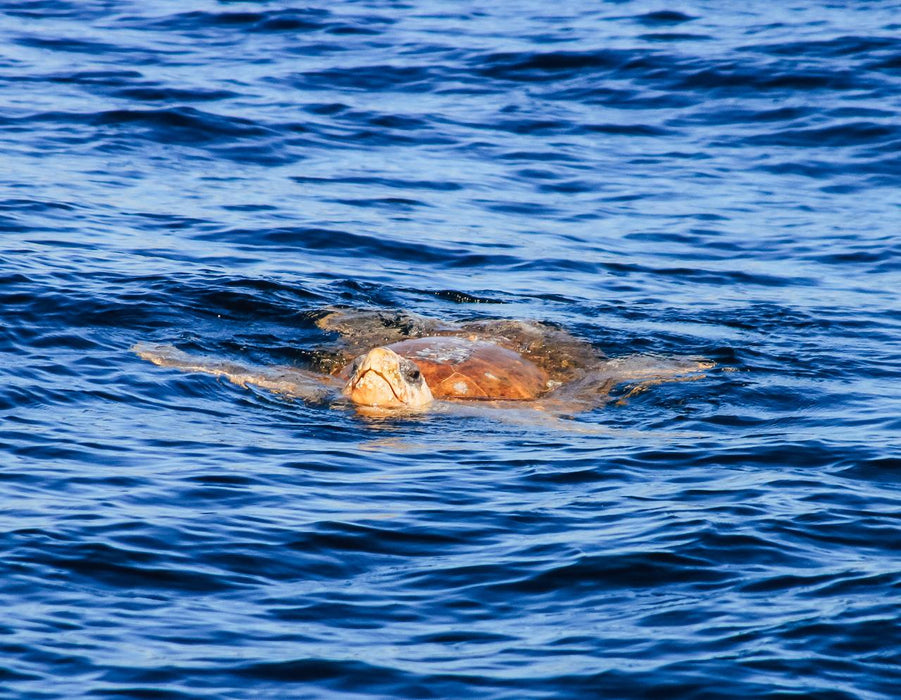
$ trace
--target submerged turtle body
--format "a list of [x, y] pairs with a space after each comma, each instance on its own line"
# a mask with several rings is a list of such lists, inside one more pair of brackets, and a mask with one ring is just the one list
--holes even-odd
[[548, 374], [534, 363], [509, 349], [484, 341], [474, 341], [451, 336], [438, 336], [412, 339], [388, 345], [391, 350], [415, 363], [424, 376], [434, 398], [439, 399], [496, 400], [533, 400], [548, 391]]

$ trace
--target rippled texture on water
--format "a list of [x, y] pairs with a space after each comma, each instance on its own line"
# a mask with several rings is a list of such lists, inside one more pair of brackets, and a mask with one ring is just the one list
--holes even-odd
[[[233, 2], [0, 0], [0, 464], [2, 697], [284, 698], [288, 697], [685, 698], [889, 699], [901, 688], [899, 436], [901, 6], [897, 2], [817, 3], [609, 2]], [[561, 324], [612, 356], [639, 353], [706, 355], [730, 370], [696, 382], [668, 384], [576, 417], [567, 431], [520, 413], [366, 420], [343, 408], [313, 406], [144, 363], [128, 350], [135, 342], [159, 342], [244, 362], [303, 365], [326, 339], [313, 323], [320, 308], [335, 304], [400, 308], [451, 319], [530, 318]]]

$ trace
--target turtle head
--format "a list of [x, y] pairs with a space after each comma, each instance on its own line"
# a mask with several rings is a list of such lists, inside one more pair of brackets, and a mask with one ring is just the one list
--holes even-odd
[[353, 361], [350, 370], [350, 377], [344, 387], [343, 392], [350, 400], [359, 405], [386, 408], [415, 408], [427, 405], [433, 400], [432, 394], [418, 366], [412, 361], [403, 357], [386, 347], [377, 347]]

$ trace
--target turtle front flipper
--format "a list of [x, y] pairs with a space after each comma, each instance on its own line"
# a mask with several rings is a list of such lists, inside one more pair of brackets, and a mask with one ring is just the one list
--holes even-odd
[[617, 404], [621, 405], [634, 396], [662, 383], [692, 381], [696, 381], [707, 376], [705, 372], [715, 367], [716, 363], [710, 360], [688, 357], [676, 357], [668, 358], [645, 355], [636, 355], [610, 360], [606, 364], [612, 372], [611, 378], [615, 380], [615, 384], [634, 383], [627, 392], [617, 399]]
[[694, 381], [706, 377], [705, 372], [715, 367], [715, 363], [711, 361], [692, 357], [673, 357], [669, 358], [650, 355], [635, 355], [605, 360], [600, 363], [592, 370], [580, 378], [562, 386], [551, 394], [552, 398], [581, 402], [589, 402], [597, 405], [612, 400], [609, 396], [613, 389], [623, 384], [631, 384], [626, 393], [617, 399], [618, 404], [624, 403], [627, 399], [656, 385], [669, 382]]
[[314, 373], [294, 368], [278, 368], [250, 367], [205, 356], [190, 355], [170, 345], [161, 345], [138, 343], [131, 349], [141, 358], [159, 366], [173, 368], [186, 372], [197, 372], [222, 377], [241, 387], [256, 386], [284, 395], [312, 403], [320, 403], [326, 401], [334, 392], [329, 389], [325, 378]]

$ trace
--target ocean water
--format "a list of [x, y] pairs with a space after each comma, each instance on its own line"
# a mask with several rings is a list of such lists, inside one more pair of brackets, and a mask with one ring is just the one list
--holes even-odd
[[[0, 0], [0, 698], [743, 698], [861, 700], [898, 697], [901, 686], [901, 342], [901, 6], [898, 2], [518, 1], [235, 2]], [[399, 309], [448, 319], [521, 318], [557, 323], [613, 357], [635, 353], [708, 356], [719, 366], [700, 381], [665, 384], [556, 424], [497, 411], [368, 419], [340, 406], [312, 405], [143, 362], [129, 350], [136, 342], [158, 342], [243, 363], [304, 365], [328, 338], [313, 323], [321, 309], [332, 306]]]

